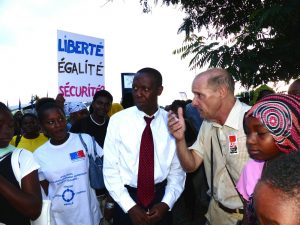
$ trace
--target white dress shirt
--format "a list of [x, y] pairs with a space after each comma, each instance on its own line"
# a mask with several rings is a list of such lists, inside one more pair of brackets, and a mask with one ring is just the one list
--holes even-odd
[[[129, 194], [124, 185], [128, 185], [132, 187], [137, 187], [137, 178], [139, 163], [139, 157], [141, 138], [143, 132], [146, 125], [144, 118], [147, 115], [135, 106], [119, 112], [111, 117], [108, 127], [104, 145], [104, 165], [103, 169], [105, 185], [110, 194], [113, 198], [120, 206], [126, 212], [136, 204]], [[167, 184], [164, 197], [162, 201], [172, 208], [174, 204], [182, 192], [184, 187], [185, 179], [185, 173], [182, 168], [176, 154], [176, 147], [175, 140], [168, 130], [167, 123], [167, 112], [159, 107], [151, 123], [151, 127], [154, 143], [154, 176], [155, 184], [159, 183], [167, 179]]]

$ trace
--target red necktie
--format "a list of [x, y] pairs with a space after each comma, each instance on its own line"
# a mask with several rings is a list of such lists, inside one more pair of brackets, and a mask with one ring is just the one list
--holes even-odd
[[153, 201], [154, 197], [154, 149], [153, 138], [151, 129], [150, 124], [153, 118], [144, 117], [144, 118], [146, 122], [146, 126], [143, 132], [141, 140], [139, 160], [138, 180], [137, 183], [137, 196], [139, 203], [140, 203], [146, 208]]

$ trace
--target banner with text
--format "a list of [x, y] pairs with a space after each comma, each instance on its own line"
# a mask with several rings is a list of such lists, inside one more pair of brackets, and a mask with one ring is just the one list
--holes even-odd
[[57, 31], [58, 47], [58, 81], [59, 93], [62, 93], [67, 102], [81, 101], [82, 102], [91, 102], [95, 92], [100, 90], [105, 89], [104, 78], [104, 39], [96, 38], [82, 35], [59, 30]]

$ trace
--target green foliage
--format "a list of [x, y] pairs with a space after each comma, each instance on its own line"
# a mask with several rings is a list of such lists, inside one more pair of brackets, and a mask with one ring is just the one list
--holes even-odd
[[[182, 58], [191, 57], [190, 68], [203, 67], [208, 64], [211, 67], [222, 67], [228, 69], [233, 75], [236, 80], [240, 81], [242, 85], [248, 88], [272, 81], [276, 82], [280, 80], [288, 81], [297, 78], [300, 73], [300, 0], [246, 0], [242, 1], [198, 0], [161, 0], [165, 5], [176, 4], [180, 4], [187, 15], [180, 27], [178, 32], [185, 32], [186, 39], [182, 47], [175, 50], [173, 54], [180, 54]], [[198, 36], [194, 33], [205, 30], [209, 32], [206, 36]]]
[[251, 102], [253, 98], [254, 90], [250, 90], [252, 91], [247, 91], [239, 93], [235, 95], [240, 101], [245, 103], [249, 105], [250, 105]]

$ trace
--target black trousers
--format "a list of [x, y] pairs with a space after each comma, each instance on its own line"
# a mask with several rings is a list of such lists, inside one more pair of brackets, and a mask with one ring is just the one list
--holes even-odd
[[[113, 219], [113, 225], [133, 225], [133, 224], [128, 214], [129, 213], [124, 213], [124, 212], [120, 206], [116, 203], [115, 204]], [[149, 207], [150, 208], [152, 208], [154, 204], [160, 203], [165, 193], [165, 191], [166, 181], [162, 181], [164, 182], [155, 185], [155, 198]], [[163, 219], [155, 224], [156, 225], [172, 225], [172, 215], [171, 211], [168, 211], [165, 215]], [[128, 186], [124, 186], [127, 188], [130, 195], [132, 199], [136, 202], [137, 202], [137, 189]]]

